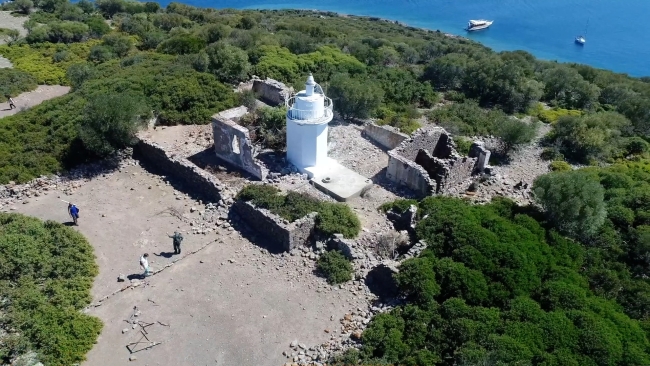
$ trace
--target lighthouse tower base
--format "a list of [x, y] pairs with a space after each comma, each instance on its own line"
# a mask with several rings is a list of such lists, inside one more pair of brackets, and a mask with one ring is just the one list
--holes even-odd
[[359, 196], [372, 187], [373, 183], [371, 180], [347, 168], [330, 158], [327, 158], [327, 162], [317, 167], [308, 167], [303, 170], [311, 177], [310, 181], [315, 187], [337, 200], [343, 202]]

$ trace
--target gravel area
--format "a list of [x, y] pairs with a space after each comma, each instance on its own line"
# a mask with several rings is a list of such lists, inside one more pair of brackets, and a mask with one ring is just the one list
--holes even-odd
[[58, 97], [66, 94], [70, 91], [70, 87], [57, 85], [39, 85], [35, 90], [23, 93], [13, 98], [16, 104], [16, 108], [10, 110], [8, 102], [0, 104], [0, 118], [12, 115], [37, 105], [44, 101]]

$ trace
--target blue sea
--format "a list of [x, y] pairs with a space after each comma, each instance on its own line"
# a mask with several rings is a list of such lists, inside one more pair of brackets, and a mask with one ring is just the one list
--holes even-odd
[[[635, 76], [650, 76], [650, 34], [647, 30], [650, 16], [650, 0], [426, 0], [278, 0], [180, 0], [187, 4], [203, 7], [247, 9], [312, 9], [331, 11], [347, 14], [374, 16], [402, 22], [409, 25], [461, 35], [482, 43], [495, 50], [525, 50], [542, 59], [581, 63], [625, 73]], [[463, 30], [469, 19], [485, 19], [494, 20], [492, 27], [486, 30], [469, 34]], [[586, 31], [587, 44], [582, 47], [575, 44], [573, 39]]]

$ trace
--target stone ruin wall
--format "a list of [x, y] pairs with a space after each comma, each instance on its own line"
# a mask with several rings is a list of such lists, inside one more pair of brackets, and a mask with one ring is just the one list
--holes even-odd
[[371, 123], [365, 126], [363, 131], [363, 135], [376, 143], [382, 147], [386, 149], [391, 150], [395, 148], [400, 145], [403, 141], [409, 138], [409, 136], [396, 130], [396, 129], [391, 126], [379, 126], [375, 124]]
[[277, 106], [284, 105], [286, 100], [290, 98], [293, 92], [293, 89], [278, 81], [273, 79], [267, 78], [266, 80], [256, 79], [253, 80], [252, 90], [261, 101], [272, 106]]
[[224, 187], [220, 181], [210, 173], [200, 168], [186, 158], [175, 155], [171, 155], [161, 146], [151, 141], [142, 138], [134, 148], [134, 157], [142, 161], [154, 169], [174, 178], [179, 181], [196, 195], [201, 197], [207, 202], [218, 202], [221, 200]]
[[282, 250], [289, 251], [295, 248], [308, 244], [315, 227], [315, 220], [317, 213], [311, 213], [306, 216], [291, 223], [287, 223], [287, 221], [265, 209], [259, 208], [248, 202], [237, 200], [233, 205], [233, 209], [237, 214], [260, 234], [267, 239], [281, 246]]
[[419, 129], [409, 139], [404, 141], [396, 148], [389, 152], [389, 162], [386, 175], [391, 181], [405, 185], [423, 197], [431, 194], [444, 193], [450, 188], [467, 180], [477, 168], [477, 164], [479, 160], [484, 163], [489, 157], [489, 151], [473, 147], [474, 156], [463, 157], [456, 152], [453, 141], [447, 132], [439, 127]]
[[245, 106], [240, 106], [216, 114], [212, 116], [212, 125], [213, 131], [215, 152], [217, 157], [236, 167], [245, 171], [260, 180], [264, 180], [269, 171], [255, 158], [253, 142], [252, 144], [248, 129], [236, 123], [238, 120], [249, 112]]

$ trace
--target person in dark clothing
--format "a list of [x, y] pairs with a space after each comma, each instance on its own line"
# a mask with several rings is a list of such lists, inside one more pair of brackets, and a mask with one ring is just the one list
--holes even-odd
[[70, 203], [68, 205], [68, 210], [69, 214], [73, 220], [74, 224], [77, 225], [78, 225], [77, 221], [79, 217], [79, 209], [74, 204]]
[[182, 235], [179, 233], [175, 231], [173, 235], [166, 234], [169, 235], [167, 236], [173, 239], [173, 243], [174, 251], [175, 254], [181, 254], [181, 243], [183, 239]]

